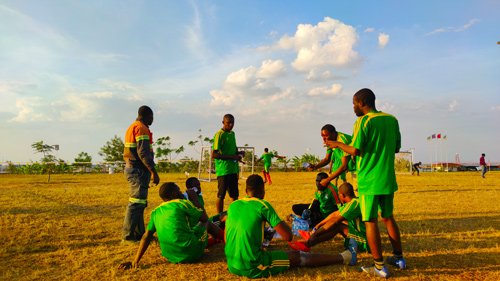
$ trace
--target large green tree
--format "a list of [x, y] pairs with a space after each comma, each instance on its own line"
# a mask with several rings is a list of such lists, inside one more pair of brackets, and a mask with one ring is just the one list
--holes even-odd
[[104, 146], [99, 149], [101, 150], [97, 153], [103, 157], [105, 161], [111, 162], [116, 161], [123, 161], [124, 145], [124, 141], [119, 137], [115, 135], [111, 140], [106, 142]]

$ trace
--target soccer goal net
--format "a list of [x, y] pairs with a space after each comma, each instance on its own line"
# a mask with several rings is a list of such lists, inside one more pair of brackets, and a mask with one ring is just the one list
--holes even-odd
[[[198, 173], [198, 179], [201, 181], [205, 181], [209, 182], [216, 179], [215, 162], [211, 155], [212, 150], [212, 146], [201, 146], [200, 157]], [[244, 163], [239, 162], [239, 179], [247, 179], [249, 175], [254, 174], [254, 166], [255, 162], [254, 155], [255, 151], [254, 147], [243, 146], [245, 147], [237, 147], [238, 152], [244, 151], [246, 156], [242, 159]]]
[[401, 151], [395, 155], [395, 164], [394, 162], [395, 168], [395, 172], [399, 174], [411, 174], [412, 172], [413, 166], [413, 153], [410, 149], [409, 151]]

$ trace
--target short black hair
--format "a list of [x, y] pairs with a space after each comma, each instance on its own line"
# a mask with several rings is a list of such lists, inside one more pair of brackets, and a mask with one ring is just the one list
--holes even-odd
[[143, 117], [147, 117], [153, 115], [153, 111], [152, 110], [149, 106], [144, 105], [140, 107], [138, 111], [138, 116]]
[[159, 189], [159, 196], [164, 200], [171, 199], [171, 195], [176, 189], [177, 185], [173, 182], [169, 182], [162, 184]]
[[321, 172], [317, 174], [317, 177], [321, 177], [323, 179], [328, 178], [328, 174], [324, 172]]
[[190, 189], [188, 188], [192, 188], [192, 182], [195, 180], [199, 180], [195, 177], [191, 177], [187, 179], [185, 183], [186, 187], [186, 188]]
[[485, 156], [485, 153], [482, 153], [482, 156]]
[[333, 125], [329, 124], [325, 124], [327, 125], [324, 125], [321, 129], [322, 132], [323, 130], [327, 131], [331, 134], [332, 134], [336, 133], [336, 129]]
[[354, 198], [355, 196], [353, 187], [350, 183], [346, 182], [339, 187], [338, 192], [347, 196], [350, 198]]
[[268, 152], [268, 148], [263, 149], [266, 151], [264, 152]]
[[264, 182], [261, 176], [256, 174], [253, 174], [248, 177], [246, 181], [246, 189], [254, 193], [262, 193], [262, 192], [264, 189]]
[[228, 113], [229, 114], [225, 114], [223, 118], [224, 119], [233, 119], [234, 121], [234, 116], [233, 115]]
[[357, 101], [361, 101], [367, 106], [371, 108], [375, 108], [375, 95], [372, 90], [371, 90], [367, 88], [364, 88], [356, 92], [354, 96]]

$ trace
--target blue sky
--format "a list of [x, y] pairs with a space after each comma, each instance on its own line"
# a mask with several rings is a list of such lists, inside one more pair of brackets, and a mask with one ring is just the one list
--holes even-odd
[[82, 151], [90, 154], [95, 162], [102, 159], [96, 152], [115, 135], [123, 137], [126, 129], [136, 118], [138, 107], [144, 104], [152, 106], [156, 118], [151, 128], [155, 137], [171, 136], [173, 147], [184, 145], [187, 151], [179, 156], [196, 157], [196, 152], [186, 144], [197, 137], [200, 128], [203, 135], [212, 137], [221, 126], [222, 116], [231, 112], [236, 118], [235, 130], [238, 144], [254, 146], [260, 155], [266, 146], [290, 157], [308, 152], [324, 157], [320, 129], [325, 124], [333, 124], [339, 131], [350, 134], [356, 117], [352, 109], [352, 95], [361, 88], [370, 87], [377, 95], [377, 108], [396, 116], [400, 122], [403, 150], [414, 148], [416, 161], [430, 162], [428, 136], [435, 133], [447, 135], [448, 160], [452, 161], [458, 152], [462, 161], [477, 161], [483, 151], [491, 161], [500, 161], [500, 129], [496, 121], [500, 116], [500, 26], [498, 1], [149, 1], [7, 1], [0, 2], [0, 125], [1, 141], [0, 160], [19, 162], [41, 159], [31, 148], [32, 143], [42, 140], [47, 144], [60, 144], [59, 158], [70, 162]]

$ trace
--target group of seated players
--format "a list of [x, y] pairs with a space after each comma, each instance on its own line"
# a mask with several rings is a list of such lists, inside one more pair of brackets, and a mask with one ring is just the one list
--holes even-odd
[[[197, 261], [204, 253], [204, 249], [214, 243], [224, 242], [228, 268], [232, 274], [253, 278], [259, 278], [282, 272], [289, 268], [298, 266], [313, 267], [336, 264], [356, 265], [357, 259], [357, 250], [370, 251], [367, 243], [365, 226], [361, 219], [360, 201], [355, 195], [352, 185], [346, 182], [338, 188], [332, 183], [326, 186], [321, 185], [321, 181], [329, 176], [325, 173], [319, 173], [316, 178], [317, 189], [314, 201], [310, 204], [295, 204], [292, 209], [297, 215], [308, 214], [315, 230], [311, 233], [301, 230], [300, 235], [306, 240], [292, 242], [293, 236], [290, 226], [278, 216], [272, 205], [264, 200], [265, 194], [264, 180], [258, 175], [250, 175], [246, 181], [246, 197], [231, 203], [228, 210], [211, 218], [206, 214], [200, 183], [197, 178], [189, 178], [186, 182], [187, 191], [183, 194], [178, 186], [172, 182], [164, 183], [159, 189], [159, 194], [164, 202], [152, 211], [147, 229], [141, 241], [134, 261], [122, 263], [119, 268], [126, 269], [136, 267], [152, 240], [156, 231], [162, 255], [173, 263], [189, 263]], [[295, 251], [265, 251], [262, 246], [265, 233], [264, 228], [266, 221]], [[338, 234], [343, 236], [346, 250], [339, 254], [326, 254], [308, 253], [313, 246], [333, 238]]]

